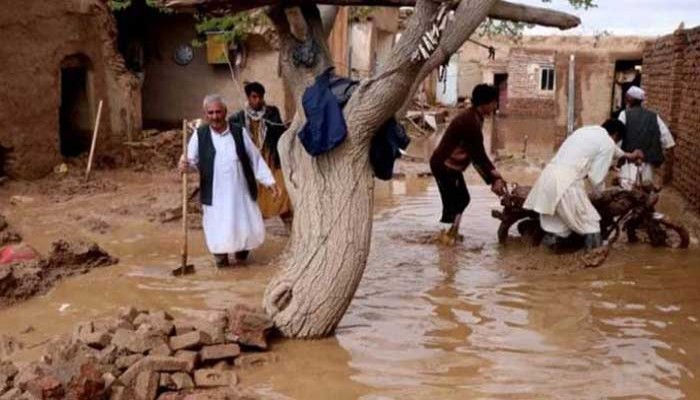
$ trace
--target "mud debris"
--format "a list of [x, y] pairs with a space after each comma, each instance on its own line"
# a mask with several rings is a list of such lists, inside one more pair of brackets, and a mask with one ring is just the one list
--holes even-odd
[[[229, 329], [231, 325], [227, 315], [238, 315], [235, 326], [263, 339], [272, 324], [259, 322], [263, 311], [252, 307], [238, 306], [231, 310], [220, 312], [211, 320], [174, 319], [168, 312], [141, 310], [131, 307], [122, 309], [118, 317], [110, 317], [78, 324], [71, 334], [55, 339], [48, 344], [41, 359], [19, 367], [8, 361], [0, 361], [0, 399], [38, 398], [42, 399], [111, 400], [153, 399], [188, 400], [242, 400], [259, 398], [240, 387], [236, 371], [243, 364], [248, 368], [277, 360], [273, 357], [265, 358], [258, 352], [248, 354], [261, 362], [241, 362], [247, 355], [242, 353], [246, 348]], [[248, 326], [238, 325], [249, 320], [256, 322]], [[268, 347], [266, 342], [258, 347]]]
[[110, 180], [93, 177], [90, 181], [86, 182], [83, 175], [70, 175], [57, 179], [47, 179], [45, 183], [40, 187], [39, 193], [46, 196], [56, 202], [66, 202], [78, 196], [82, 197], [86, 195], [110, 193], [117, 191], [120, 186]]
[[95, 268], [116, 264], [118, 260], [110, 255], [95, 243], [76, 242], [72, 243], [60, 240], [53, 243], [51, 251], [48, 256], [35, 261], [23, 262], [0, 266], [0, 307], [4, 307], [40, 294], [45, 293], [63, 278], [86, 273]]
[[128, 158], [131, 169], [138, 171], [143, 171], [150, 172], [176, 169], [178, 161], [182, 153], [182, 134], [180, 130], [162, 131], [146, 131], [142, 132], [143, 138], [139, 141], [129, 142], [125, 144], [128, 150]]
[[12, 228], [9, 224], [4, 216], [0, 214], [0, 246], [5, 246], [3, 245], [14, 243], [18, 243], [22, 241], [22, 236]]

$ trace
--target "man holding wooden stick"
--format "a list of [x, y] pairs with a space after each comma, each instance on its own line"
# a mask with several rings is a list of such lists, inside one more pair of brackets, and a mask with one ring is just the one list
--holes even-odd
[[228, 254], [234, 253], [236, 262], [241, 263], [247, 259], [249, 251], [261, 245], [265, 236], [265, 228], [260, 210], [256, 202], [257, 194], [257, 182], [270, 189], [275, 197], [280, 194], [272, 173], [249, 136], [246, 128], [226, 122], [227, 110], [224, 100], [218, 95], [207, 95], [203, 103], [206, 123], [198, 128], [189, 141], [186, 158], [182, 156], [179, 166], [180, 171], [187, 172], [199, 171], [200, 179], [200, 197], [203, 213], [203, 225], [206, 242], [210, 252], [214, 254], [217, 267], [229, 266]]

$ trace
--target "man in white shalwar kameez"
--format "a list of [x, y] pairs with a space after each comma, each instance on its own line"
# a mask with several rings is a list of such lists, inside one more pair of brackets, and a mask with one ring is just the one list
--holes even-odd
[[187, 152], [187, 160], [181, 160], [180, 169], [189, 171], [198, 170], [200, 174], [200, 197], [203, 213], [203, 228], [208, 249], [215, 257], [217, 267], [229, 265], [228, 255], [234, 253], [237, 262], [246, 261], [249, 251], [261, 245], [265, 237], [265, 229], [261, 213], [255, 200], [257, 193], [257, 181], [278, 195], [278, 190], [273, 176], [244, 127], [229, 125], [226, 118], [226, 106], [221, 96], [211, 95], [204, 99], [205, 120], [209, 123], [199, 127], [190, 139]]
[[566, 139], [550, 162], [545, 168], [530, 192], [523, 207], [540, 213], [540, 223], [543, 230], [560, 238], [567, 238], [574, 232], [585, 237], [587, 249], [601, 245], [600, 232], [600, 216], [590, 200], [586, 191], [585, 182], [586, 177], [595, 190], [603, 190], [605, 180], [614, 158], [625, 157], [632, 159], [639, 157], [640, 153], [625, 153], [615, 144], [625, 136], [625, 126], [619, 120], [608, 120], [602, 126], [586, 126], [575, 131]]

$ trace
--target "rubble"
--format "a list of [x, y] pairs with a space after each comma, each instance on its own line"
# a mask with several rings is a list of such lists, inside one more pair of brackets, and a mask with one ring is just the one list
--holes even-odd
[[0, 214], [0, 247], [5, 245], [14, 243], [18, 243], [22, 241], [22, 237], [11, 227], [4, 216]]
[[[241, 345], [245, 348], [254, 342], [258, 348], [267, 348], [267, 342], [262, 342], [271, 326], [257, 308], [239, 305], [211, 320], [179, 320], [162, 311], [138, 310], [132, 307], [123, 309], [118, 316], [82, 323], [76, 326], [72, 333], [49, 343], [42, 358], [19, 368], [9, 361], [0, 362], [0, 400], [34, 398], [40, 399], [103, 400], [208, 399], [256, 399], [257, 397], [241, 390], [236, 370], [241, 364], [247, 367], [264, 364], [251, 360], [238, 362], [246, 356], [241, 353]], [[255, 352], [248, 355], [259, 361], [261, 353]], [[232, 316], [236, 319], [231, 323], [225, 316]], [[236, 333], [229, 331], [231, 327], [237, 328]], [[241, 338], [245, 343], [231, 339]], [[212, 336], [220, 338], [220, 342], [214, 340]]]
[[267, 349], [267, 337], [269, 332], [273, 326], [272, 322], [261, 308], [250, 307], [239, 303], [228, 311], [229, 330], [238, 343], [247, 346], [263, 349]]
[[449, 116], [449, 112], [445, 109], [439, 110], [407, 111], [405, 120], [421, 134], [418, 136], [427, 136], [436, 133], [441, 125], [445, 124]]
[[[47, 257], [32, 261], [22, 262], [0, 266], [0, 307], [9, 305], [36, 295], [46, 293], [57, 281], [70, 276], [87, 273], [92, 269], [116, 264], [118, 260], [110, 255], [95, 243], [75, 242], [71, 243], [61, 240], [53, 243], [51, 252]], [[93, 337], [89, 339], [95, 341], [106, 340], [99, 337]]]
[[176, 169], [178, 161], [182, 153], [182, 132], [179, 130], [173, 130], [160, 132], [149, 130], [141, 133], [141, 140], [124, 143], [128, 152], [129, 165], [136, 171], [146, 171], [151, 172]]

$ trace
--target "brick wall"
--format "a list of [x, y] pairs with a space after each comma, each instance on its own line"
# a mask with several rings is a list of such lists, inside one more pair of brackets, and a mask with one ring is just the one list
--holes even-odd
[[[535, 51], [519, 48], [513, 48], [509, 55], [508, 70], [508, 99], [506, 109], [507, 115], [520, 116], [528, 116], [538, 118], [552, 117], [556, 114], [555, 101], [556, 90], [546, 91], [541, 90], [541, 80], [540, 71], [543, 66], [554, 68], [555, 63], [553, 51]], [[559, 83], [555, 81], [555, 88]]]
[[648, 44], [644, 53], [644, 66], [643, 85], [647, 93], [647, 107], [659, 113], [668, 124], [678, 144], [668, 162], [666, 176], [671, 182], [689, 201], [697, 212], [700, 212], [700, 163], [696, 160], [700, 150], [700, 26], [693, 29], [678, 31]]

